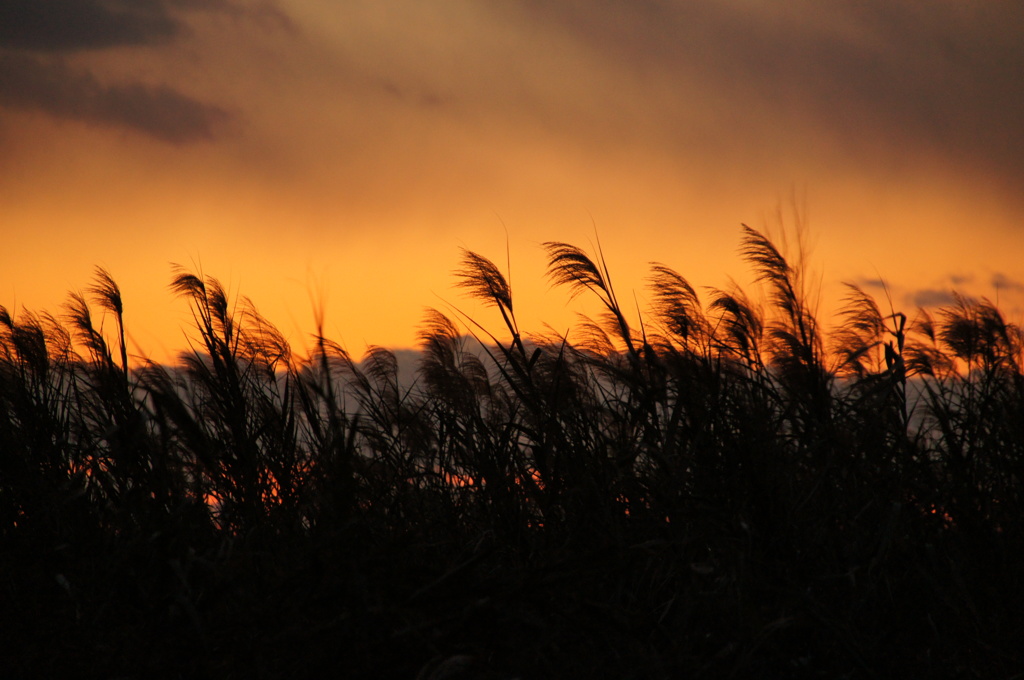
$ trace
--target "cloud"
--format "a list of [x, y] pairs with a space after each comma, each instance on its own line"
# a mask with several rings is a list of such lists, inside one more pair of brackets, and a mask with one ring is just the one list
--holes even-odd
[[[234, 18], [247, 17], [262, 25], [293, 29], [288, 17], [269, 2], [241, 6], [232, 0], [5, 0], [0, 3], [0, 106], [42, 111], [53, 116], [108, 127], [117, 127], [132, 130], [171, 144], [184, 144], [214, 138], [220, 126], [231, 117], [222, 107], [190, 97], [169, 84], [150, 84], [135, 80], [105, 85], [87, 65], [89, 54], [114, 48], [151, 48], [165, 46], [189, 32], [186, 17], [193, 12], [219, 13]], [[87, 58], [75, 58], [76, 67], [68, 66], [70, 58], [85, 54]]]
[[991, 285], [998, 290], [1009, 291], [1024, 291], [1024, 282], [1012, 279], [1003, 273], [997, 272], [992, 276]]
[[886, 289], [888, 287], [888, 283], [883, 278], [875, 278], [859, 277], [856, 281], [856, 285], [862, 288], [872, 288], [882, 290]]
[[944, 306], [955, 303], [956, 299], [952, 291], [941, 289], [921, 289], [912, 293], [907, 296], [908, 301], [914, 306], [923, 308]]
[[90, 72], [71, 68], [61, 60], [44, 60], [17, 52], [7, 53], [0, 52], [0, 106], [41, 110], [53, 116], [108, 126], [127, 128], [168, 143], [179, 144], [212, 139], [217, 129], [231, 117], [219, 107], [196, 100], [169, 87], [132, 83], [104, 86]]
[[164, 42], [179, 32], [183, 26], [172, 12], [172, 8], [181, 4], [162, 0], [5, 0], [0, 6], [0, 46], [11, 48], [49, 52], [64, 52], [127, 45], [136, 45]]
[[[962, 288], [977, 281], [979, 285], [986, 282], [996, 291], [997, 296], [1001, 293], [1011, 293], [1018, 294], [1024, 292], [1024, 283], [1012, 278], [1001, 272], [997, 272], [984, 281], [979, 281], [975, 276], [967, 275], [949, 275], [945, 278], [950, 281], [951, 287], [947, 288], [933, 287], [914, 290], [903, 296], [906, 303], [916, 307], [931, 308], [957, 304], [957, 294], [968, 295]], [[989, 291], [980, 290], [976, 286], [971, 294], [980, 295], [987, 295]]]
[[381, 78], [372, 82], [383, 93], [399, 102], [429, 109], [443, 106], [450, 103], [448, 98], [431, 89], [403, 87], [389, 78]]
[[523, 0], [527, 20], [563, 33], [653, 89], [675, 90], [685, 98], [664, 111], [670, 116], [698, 107], [718, 107], [717, 118], [731, 125], [737, 141], [749, 140], [752, 133], [768, 133], [781, 142], [774, 148], [781, 154], [806, 153], [825, 146], [847, 162], [870, 154], [880, 168], [894, 171], [917, 157], [940, 160], [960, 172], [970, 163], [1024, 180], [1024, 88], [1019, 87], [1019, 75], [1024, 69], [1024, 44], [1015, 28], [1024, 25], [1024, 5], [1014, 0], [970, 3], [942, 0], [925, 4], [887, 0], [865, 0], [855, 3], [824, 3], [808, 0], [754, 7], [741, 0], [696, 3], [661, 1], [626, 3], [577, 0]]

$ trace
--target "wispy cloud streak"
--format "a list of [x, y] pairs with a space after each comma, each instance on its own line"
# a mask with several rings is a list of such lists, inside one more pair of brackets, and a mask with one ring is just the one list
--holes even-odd
[[150, 86], [138, 82], [104, 86], [90, 72], [73, 68], [60, 61], [47, 61], [19, 53], [0, 54], [0, 106], [36, 109], [58, 117], [90, 123], [131, 129], [168, 143], [179, 144], [212, 139], [219, 126], [227, 122], [231, 116], [222, 108], [196, 100], [166, 86]]
[[224, 0], [205, 2], [191, 0], [8, 0], [0, 5], [0, 107], [38, 110], [58, 118], [71, 119], [95, 125], [133, 130], [163, 142], [177, 145], [213, 139], [231, 116], [224, 107], [189, 96], [173, 85], [132, 80], [106, 84], [88, 67], [70, 65], [69, 59], [76, 55], [94, 53], [115, 48], [153, 48], [166, 45], [188, 32], [187, 15], [199, 11], [235, 14], [243, 10]]

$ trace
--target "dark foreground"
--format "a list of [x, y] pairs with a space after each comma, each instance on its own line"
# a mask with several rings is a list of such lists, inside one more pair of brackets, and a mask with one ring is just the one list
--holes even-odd
[[959, 536], [920, 544], [904, 535], [906, 510], [893, 509], [874, 545], [764, 545], [754, 536], [722, 528], [715, 537], [650, 539], [635, 543], [617, 537], [593, 538], [593, 545], [510, 546], [490, 533], [458, 545], [415, 535], [378, 536], [366, 526], [305, 540], [250, 537], [198, 551], [180, 536], [151, 535], [93, 545], [84, 540], [40, 550], [13, 541], [4, 548], [5, 677], [131, 677], [290, 678], [294, 677], [439, 678], [677, 677], [826, 678], [853, 677], [1012, 678], [1021, 668], [1019, 566], [992, 540]]
[[742, 251], [766, 289], [768, 309], [757, 308], [740, 292], [712, 291], [704, 302], [682, 277], [660, 264], [652, 269], [652, 306], [639, 330], [626, 321], [602, 263], [566, 244], [547, 244], [553, 281], [597, 298], [606, 313], [568, 337], [519, 335], [508, 285], [493, 263], [467, 252], [457, 282], [502, 319], [493, 336], [469, 320], [483, 344], [470, 343], [447, 316], [428, 314], [415, 375], [401, 375], [394, 353], [377, 348], [359, 363], [321, 335], [301, 361], [251, 304], [230, 305], [218, 282], [178, 271], [171, 286], [195, 313], [194, 345], [177, 368], [127, 365], [120, 291], [102, 270], [87, 296], [73, 296], [63, 316], [0, 313], [0, 664], [4, 678], [809, 678], [1016, 678], [1024, 667], [1024, 506], [1024, 340], [990, 303], [965, 299], [914, 318], [881, 310], [855, 287], [835, 332], [825, 338], [805, 303], [799, 275], [760, 233], [745, 231]]

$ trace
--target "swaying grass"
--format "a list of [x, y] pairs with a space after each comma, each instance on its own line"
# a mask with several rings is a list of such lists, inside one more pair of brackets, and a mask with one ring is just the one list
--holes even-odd
[[634, 328], [616, 296], [605, 260], [566, 243], [546, 243], [550, 278], [570, 295], [595, 295], [603, 314], [562, 336], [521, 331], [502, 269], [480, 254], [463, 251], [454, 284], [501, 316], [499, 328], [429, 310], [420, 329], [421, 354], [415, 375], [403, 375], [394, 352], [373, 346], [359, 363], [319, 330], [301, 359], [250, 300], [231, 301], [218, 280], [175, 268], [170, 289], [192, 310], [191, 344], [175, 366], [129, 365], [124, 338], [131, 315], [111, 274], [100, 268], [86, 294], [72, 294], [62, 316], [0, 311], [0, 621], [6, 633], [4, 665], [12, 677], [242, 677], [575, 677], [1014, 677], [1024, 665], [1024, 584], [1017, 555], [1024, 554], [1024, 335], [988, 301], [960, 297], [938, 310], [882, 311], [874, 298], [852, 285], [834, 331], [826, 335], [796, 269], [765, 235], [744, 226], [740, 251], [766, 292], [764, 309], [739, 290], [711, 290], [704, 300], [684, 277], [663, 263], [650, 266], [651, 307]]

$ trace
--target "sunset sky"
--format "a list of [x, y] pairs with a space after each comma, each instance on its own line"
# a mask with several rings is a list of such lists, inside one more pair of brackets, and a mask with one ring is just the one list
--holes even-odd
[[455, 304], [493, 326], [497, 313], [476, 308], [452, 285], [461, 246], [506, 264], [506, 237], [518, 314], [524, 328], [566, 330], [582, 306], [546, 281], [542, 241], [569, 241], [590, 250], [599, 236], [621, 299], [645, 304], [647, 263], [658, 260], [680, 271], [695, 286], [750, 285], [750, 271], [737, 255], [741, 222], [763, 230], [804, 222], [812, 247], [810, 263], [828, 307], [849, 280], [883, 296], [877, 281], [886, 280], [898, 309], [945, 302], [953, 290], [997, 300], [1012, 322], [1024, 318], [1024, 8], [1019, 0], [698, 1], [522, 0], [4, 0], [0, 10], [0, 306], [59, 312], [68, 291], [86, 289], [98, 264], [122, 285], [133, 352], [163, 361], [185, 346], [188, 307], [168, 291], [172, 261], [216, 277], [234, 293], [249, 296], [304, 354], [317, 303], [325, 305], [327, 334], [358, 355], [369, 344], [411, 347], [425, 307]]

